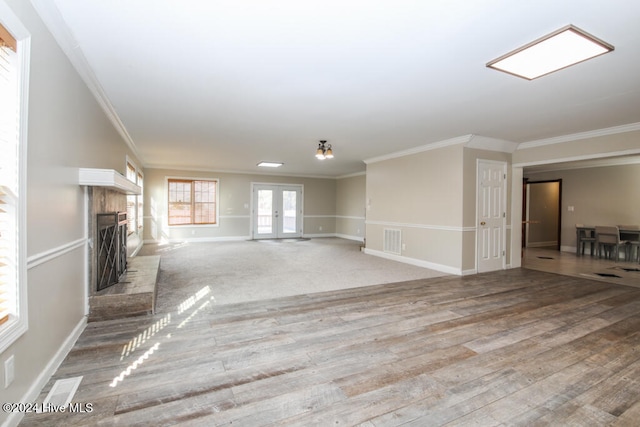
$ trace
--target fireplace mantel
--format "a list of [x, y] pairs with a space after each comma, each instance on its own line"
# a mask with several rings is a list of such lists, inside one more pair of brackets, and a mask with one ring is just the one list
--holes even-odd
[[116, 171], [111, 169], [81, 168], [79, 170], [79, 184], [85, 186], [91, 186], [104, 187], [127, 194], [134, 195], [140, 195], [142, 192], [141, 187], [130, 181], [125, 177]]

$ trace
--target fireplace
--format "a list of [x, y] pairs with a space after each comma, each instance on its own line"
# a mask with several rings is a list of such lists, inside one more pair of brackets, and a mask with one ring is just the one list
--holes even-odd
[[127, 212], [111, 212], [97, 214], [96, 219], [97, 241], [97, 258], [96, 263], [97, 291], [101, 290], [118, 283], [122, 275], [126, 272], [127, 264]]

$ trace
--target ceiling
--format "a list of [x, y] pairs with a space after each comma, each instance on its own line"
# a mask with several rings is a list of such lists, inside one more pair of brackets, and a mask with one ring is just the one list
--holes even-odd
[[[263, 172], [256, 164], [261, 160], [285, 162], [277, 174], [329, 177], [343, 176], [365, 171], [365, 160], [473, 134], [518, 144], [640, 122], [640, 3], [636, 0], [589, 1], [435, 0], [338, 0], [309, 1], [279, 0], [134, 0], [32, 0], [41, 16], [146, 167], [162, 167], [201, 170]], [[487, 62], [570, 23], [615, 46], [616, 51], [529, 82], [485, 67]], [[335, 159], [320, 161], [313, 158], [319, 139], [332, 143]]]

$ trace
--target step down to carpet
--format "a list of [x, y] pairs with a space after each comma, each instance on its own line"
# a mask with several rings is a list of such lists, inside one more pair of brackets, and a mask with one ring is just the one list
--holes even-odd
[[156, 286], [160, 263], [160, 256], [155, 255], [151, 256], [136, 256], [127, 260], [127, 271], [119, 283], [98, 292], [89, 298], [89, 322], [107, 320], [151, 314], [155, 313], [156, 293]]

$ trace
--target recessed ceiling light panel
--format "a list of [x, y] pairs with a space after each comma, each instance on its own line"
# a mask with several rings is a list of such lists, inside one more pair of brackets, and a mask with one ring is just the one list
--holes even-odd
[[284, 164], [280, 162], [273, 162], [263, 161], [259, 163], [256, 165], [260, 167], [264, 167], [275, 168], [280, 167]]
[[531, 80], [609, 52], [614, 50], [613, 46], [595, 37], [572, 25], [568, 25], [548, 35], [487, 63], [487, 67], [492, 68], [520, 77]]

